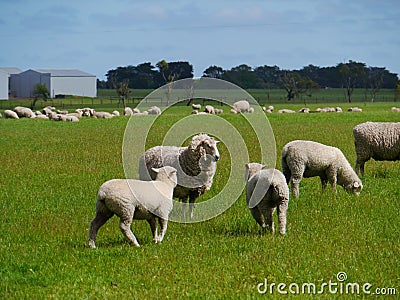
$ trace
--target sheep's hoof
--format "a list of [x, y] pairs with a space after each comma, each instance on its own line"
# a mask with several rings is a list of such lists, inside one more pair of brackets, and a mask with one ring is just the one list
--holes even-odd
[[94, 249], [96, 248], [96, 246], [94, 242], [95, 241], [89, 241], [88, 243], [88, 247]]

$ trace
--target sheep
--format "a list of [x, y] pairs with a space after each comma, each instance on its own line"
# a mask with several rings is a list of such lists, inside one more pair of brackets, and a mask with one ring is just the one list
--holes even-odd
[[129, 107], [125, 107], [123, 112], [124, 116], [129, 116], [133, 115], [133, 112], [131, 108]]
[[4, 117], [6, 118], [15, 119], [19, 119], [19, 118], [16, 112], [15, 112], [11, 110], [5, 110], [4, 113]]
[[148, 114], [156, 115], [160, 115], [161, 114], [161, 110], [160, 108], [156, 106], [153, 106], [151, 107], [147, 110]]
[[36, 115], [36, 119], [49, 119], [49, 117], [43, 114], [39, 114], [41, 115]]
[[120, 116], [120, 112], [116, 110], [115, 109], [112, 113], [112, 115], [119, 117]]
[[43, 114], [48, 116], [51, 112], [55, 111], [55, 107], [49, 106], [45, 106], [47, 107], [43, 108], [42, 112]]
[[282, 109], [277, 111], [279, 112], [277, 113], [295, 113], [295, 111], [288, 109]]
[[365, 122], [354, 127], [353, 132], [356, 156], [356, 163], [355, 170], [357, 174], [360, 170], [363, 177], [364, 175], [364, 164], [371, 158], [378, 161], [393, 161], [400, 160], [400, 122]]
[[2, 118], [2, 114], [0, 112], [0, 118]]
[[215, 114], [215, 110], [213, 106], [209, 105], [206, 105], [205, 108], [204, 112], [211, 114]]
[[73, 113], [68, 113], [67, 116], [73, 116], [79, 118], [81, 118], [83, 115], [83, 111], [78, 109]]
[[192, 109], [195, 110], [200, 110], [201, 108], [201, 104], [192, 104]]
[[57, 110], [55, 111], [59, 114], [67, 115], [68, 113], [68, 111], [66, 110]]
[[187, 147], [163, 146], [158, 146], [151, 148], [144, 153], [139, 161], [139, 178], [142, 180], [150, 180], [155, 178], [156, 174], [152, 171], [152, 168], [158, 168], [164, 166], [171, 166], [177, 169], [178, 184], [174, 190], [174, 197], [182, 200], [182, 215], [186, 218], [186, 204], [189, 197], [189, 207], [190, 219], [194, 216], [193, 210], [195, 201], [198, 197], [211, 188], [216, 170], [216, 162], [219, 160], [220, 156], [217, 146], [218, 141], [206, 134], [201, 134], [194, 136]]
[[249, 102], [246, 100], [241, 100], [236, 102], [235, 102], [232, 107], [231, 112], [235, 113], [252, 113], [254, 112], [254, 108], [251, 108]]
[[394, 107], [392, 107], [391, 110], [393, 112], [400, 112], [400, 108]]
[[[245, 178], [247, 182], [246, 187], [246, 201], [252, 215], [258, 224], [263, 228], [267, 228], [268, 227], [271, 232], [274, 232], [274, 225], [272, 215], [275, 209], [277, 209], [279, 228], [280, 234], [284, 235], [286, 232], [286, 216], [289, 200], [289, 189], [284, 176], [279, 170], [273, 168], [265, 169], [267, 167], [258, 163], [249, 163], [245, 165]], [[262, 216], [264, 216], [265, 221], [264, 221]], [[265, 223], [266, 220], [267, 226]]]
[[14, 112], [16, 112], [19, 118], [35, 118], [36, 116], [30, 108], [18, 106], [14, 108]]
[[[133, 220], [147, 220], [150, 226], [153, 236], [153, 242], [157, 243], [162, 241], [165, 235], [167, 228], [169, 215], [172, 210], [173, 206], [172, 200], [173, 190], [176, 185], [177, 181], [176, 169], [169, 166], [151, 169], [157, 174], [155, 181], [143, 181], [132, 179], [115, 179], [107, 181], [100, 186], [97, 196], [96, 209], [96, 216], [91, 222], [88, 237], [88, 246], [91, 248], [96, 248], [95, 242], [99, 228], [103, 225], [115, 214], [120, 218], [120, 229], [123, 235], [127, 238], [129, 242], [138, 247], [140, 246], [130, 227]], [[160, 225], [160, 234], [157, 236], [157, 218]]]
[[341, 107], [337, 107], [336, 106], [335, 111], [339, 113], [344, 111], [342, 109]]
[[351, 112], [362, 112], [362, 109], [357, 107], [351, 107], [346, 111]]
[[97, 112], [99, 111], [93, 111], [93, 117], [96, 118], [101, 118], [108, 119], [113, 117], [114, 115], [108, 112], [102, 112], [104, 111]]
[[144, 112], [135, 113], [131, 116], [144, 116], [149, 114], [148, 111], [144, 111]]
[[308, 108], [303, 108], [299, 110], [299, 113], [310, 113], [310, 109]]
[[216, 114], [222, 114], [223, 113], [223, 109], [214, 108], [215, 115]]
[[94, 111], [95, 113], [94, 109], [86, 107], [87, 108], [83, 108], [82, 111], [82, 117], [93, 117], [94, 115]]
[[296, 199], [299, 195], [299, 182], [304, 178], [319, 176], [322, 184], [322, 190], [324, 190], [328, 181], [329, 181], [334, 191], [336, 191], [336, 184], [341, 185], [347, 192], [359, 195], [363, 186], [361, 181], [350, 165], [346, 158], [343, 154], [340, 149], [311, 141], [300, 140], [296, 140], [286, 144], [282, 151], [282, 169], [286, 179], [287, 183], [291, 182], [292, 194]]

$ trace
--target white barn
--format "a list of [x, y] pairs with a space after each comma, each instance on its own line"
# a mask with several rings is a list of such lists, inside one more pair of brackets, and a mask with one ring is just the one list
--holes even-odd
[[11, 92], [17, 97], [33, 97], [34, 86], [39, 83], [46, 85], [50, 93], [50, 97], [53, 98], [60, 95], [68, 95], [92, 97], [97, 97], [97, 81], [96, 76], [76, 69], [30, 69], [28, 70], [11, 76]]
[[9, 99], [10, 80], [9, 79], [11, 74], [17, 74], [21, 72], [21, 70], [17, 68], [0, 68], [0, 100], [5, 100]]

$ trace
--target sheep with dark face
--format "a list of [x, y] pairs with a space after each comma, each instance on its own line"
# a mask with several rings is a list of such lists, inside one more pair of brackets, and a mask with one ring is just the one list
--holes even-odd
[[193, 211], [195, 200], [201, 195], [210, 189], [212, 185], [214, 175], [216, 171], [216, 162], [219, 160], [220, 156], [217, 146], [218, 141], [206, 134], [200, 134], [193, 137], [188, 147], [164, 146], [156, 146], [146, 151], [139, 160], [139, 178], [142, 180], [154, 180], [156, 175], [151, 168], [159, 168], [165, 166], [170, 166], [177, 169], [178, 184], [174, 190], [174, 197], [179, 199], [183, 202], [182, 209], [182, 213], [185, 218], [186, 212], [186, 204], [189, 197], [189, 209], [190, 217], [193, 218]]
[[364, 175], [364, 164], [371, 158], [378, 161], [393, 161], [400, 160], [400, 122], [365, 122], [354, 127], [353, 130], [355, 149], [357, 157], [356, 162], [355, 170], [357, 173], [361, 170], [361, 175]]

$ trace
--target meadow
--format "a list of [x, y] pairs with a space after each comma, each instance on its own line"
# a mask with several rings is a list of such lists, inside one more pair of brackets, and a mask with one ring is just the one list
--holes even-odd
[[[122, 163], [122, 141], [128, 117], [109, 119], [83, 119], [78, 123], [70, 123], [23, 119], [19, 120], [0, 119], [0, 215], [0, 298], [5, 299], [216, 299], [261, 299], [281, 296], [277, 289], [280, 283], [288, 298], [297, 297], [288, 290], [309, 283], [314, 283], [322, 298], [358, 298], [354, 293], [346, 293], [345, 283], [370, 284], [370, 294], [385, 293], [388, 298], [397, 299], [400, 289], [399, 259], [400, 247], [399, 225], [400, 173], [399, 162], [367, 162], [365, 167], [364, 188], [359, 197], [347, 194], [339, 185], [336, 195], [329, 188], [322, 194], [319, 179], [304, 179], [300, 185], [300, 197], [289, 201], [287, 234], [283, 236], [263, 232], [255, 222], [246, 206], [244, 192], [226, 212], [210, 220], [192, 224], [170, 223], [162, 244], [153, 244], [149, 225], [143, 221], [133, 221], [132, 230], [143, 247], [137, 248], [129, 245], [119, 230], [118, 218], [114, 217], [99, 230], [96, 250], [86, 248], [89, 224], [95, 213], [96, 194], [99, 187], [106, 180], [125, 177]], [[271, 114], [267, 116], [274, 132], [277, 152], [276, 167], [280, 170], [280, 151], [287, 142], [296, 139], [309, 139], [340, 148], [353, 166], [355, 161], [355, 155], [352, 132], [353, 126], [366, 121], [400, 121], [400, 115], [389, 111], [396, 103], [354, 103], [363, 109], [363, 113], [289, 114]], [[191, 108], [183, 106], [171, 107], [153, 124], [147, 147], [157, 145], [172, 124], [191, 113]], [[220, 115], [244, 134], [251, 161], [260, 160], [257, 144], [242, 116], [225, 113]], [[226, 147], [220, 144], [221, 159], [218, 163], [213, 188], [199, 201], [204, 201], [216, 194], [222, 189], [231, 167]], [[283, 108], [300, 109], [303, 103], [275, 105], [276, 110]], [[336, 293], [329, 292], [329, 282], [336, 284]], [[342, 271], [348, 276], [344, 282], [338, 279]], [[350, 104], [334, 103], [329, 106], [340, 105], [345, 110]], [[322, 104], [309, 104], [310, 109], [314, 109]], [[306, 290], [299, 298], [310, 297]], [[371, 296], [361, 290], [361, 297]], [[244, 170], [245, 166], [231, 166]], [[265, 294], [258, 293], [266, 287]], [[104, 109], [114, 110], [105, 105]]]

